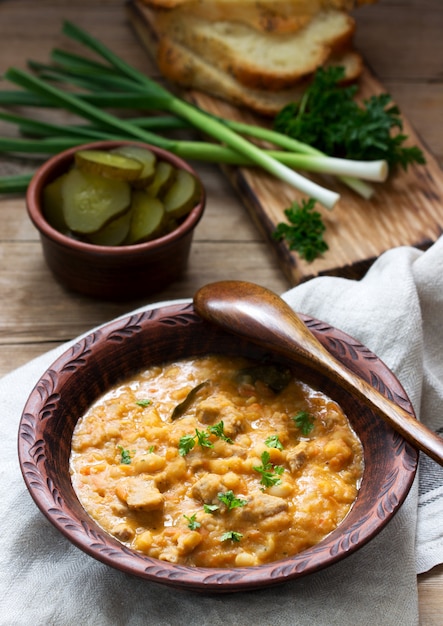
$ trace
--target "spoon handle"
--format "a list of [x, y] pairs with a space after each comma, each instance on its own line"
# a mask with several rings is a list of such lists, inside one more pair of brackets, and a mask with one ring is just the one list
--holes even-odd
[[235, 333], [276, 352], [305, 364], [321, 372], [350, 391], [386, 421], [410, 443], [422, 451], [439, 464], [443, 466], [443, 439], [416, 419], [415, 415], [409, 413], [384, 396], [380, 392], [350, 370], [328, 352], [291, 308], [275, 293], [252, 283], [240, 281], [223, 281], [204, 286], [194, 295], [194, 306], [197, 313], [205, 319], [231, 332]]

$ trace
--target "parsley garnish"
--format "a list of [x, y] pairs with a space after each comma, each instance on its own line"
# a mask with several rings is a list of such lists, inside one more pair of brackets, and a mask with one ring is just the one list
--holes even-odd
[[247, 504], [247, 500], [239, 498], [236, 498], [232, 490], [230, 490], [223, 493], [223, 492], [218, 493], [218, 499], [230, 510], [234, 508], [241, 507], [245, 506]]
[[214, 444], [209, 440], [209, 433], [205, 431], [200, 431], [196, 428], [196, 434], [198, 445], [202, 446], [200, 447], [213, 448]]
[[300, 206], [296, 201], [284, 213], [290, 224], [282, 222], [277, 225], [272, 235], [275, 240], [285, 239], [290, 249], [298, 252], [307, 262], [311, 262], [329, 248], [323, 237], [325, 227], [321, 215], [318, 211], [314, 211], [315, 203], [315, 199], [311, 198], [307, 201], [303, 199]]
[[314, 420], [315, 418], [306, 411], [300, 411], [297, 415], [292, 418], [295, 424], [301, 431], [303, 435], [307, 435], [311, 432], [314, 427]]
[[136, 404], [142, 407], [146, 407], [152, 404], [152, 400], [148, 399], [142, 399], [136, 401]]
[[235, 542], [239, 542], [243, 536], [243, 534], [239, 532], [233, 531], [227, 531], [221, 536], [220, 541], [224, 541], [231, 540]]
[[284, 467], [282, 466], [273, 465], [270, 461], [270, 455], [268, 451], [264, 451], [261, 456], [262, 466], [253, 466], [253, 469], [261, 474], [261, 479], [260, 483], [266, 487], [270, 487], [281, 483], [280, 475], [284, 472]]
[[275, 118], [274, 129], [320, 150], [328, 155], [357, 160], [386, 160], [390, 166], [399, 165], [405, 170], [410, 163], [425, 164], [424, 153], [417, 147], [404, 147], [403, 143], [408, 137], [402, 133], [403, 124], [398, 107], [391, 103], [391, 96], [386, 93], [372, 96], [360, 105], [354, 98], [358, 89], [357, 85], [341, 86], [340, 82], [344, 75], [344, 67], [318, 68], [313, 80], [304, 93], [300, 101], [289, 104], [282, 109]]
[[195, 435], [188, 434], [181, 437], [179, 441], [179, 454], [182, 456], [186, 456], [195, 446], [196, 442], [202, 447], [212, 448], [214, 447], [213, 443], [209, 439], [209, 433], [205, 431], [199, 431], [197, 428], [195, 431]]
[[179, 452], [181, 456], [187, 455], [194, 447], [196, 442], [202, 447], [209, 448], [213, 448], [214, 444], [209, 439], [210, 435], [214, 435], [223, 440], [229, 443], [233, 443], [232, 440], [225, 435], [223, 429], [224, 428], [223, 421], [222, 421], [217, 424], [208, 428], [206, 431], [195, 430], [195, 435], [188, 434], [181, 437], [179, 441]]
[[281, 450], [283, 450], [283, 446], [280, 441], [278, 435], [271, 435], [265, 440], [265, 444], [269, 447], [271, 448], [275, 448]]
[[225, 422], [221, 421], [216, 424], [212, 426], [210, 426], [208, 430], [212, 434], [225, 441], [228, 443], [233, 443], [232, 439], [231, 439], [224, 434], [224, 423]]
[[125, 449], [122, 446], [118, 446], [118, 447], [120, 451], [120, 463], [122, 464], [129, 465], [131, 462], [131, 454], [129, 450]]
[[211, 513], [211, 514], [218, 510], [219, 510], [219, 506], [215, 504], [204, 504], [203, 507], [205, 512], [207, 513]]
[[191, 530], [195, 530], [201, 526], [201, 525], [196, 519], [196, 515], [195, 513], [191, 516], [184, 515], [184, 517], [188, 522], [188, 528]]
[[179, 453], [182, 457], [186, 455], [194, 448], [195, 444], [195, 436], [190, 434], [181, 437], [179, 441]]

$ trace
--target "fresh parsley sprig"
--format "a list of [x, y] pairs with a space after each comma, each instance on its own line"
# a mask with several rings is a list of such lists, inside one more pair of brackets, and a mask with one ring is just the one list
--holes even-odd
[[229, 490], [225, 492], [219, 492], [217, 498], [226, 506], [228, 510], [231, 510], [238, 507], [242, 507], [247, 504], [247, 500], [241, 498], [237, 498], [234, 494], [232, 490]]
[[152, 405], [152, 400], [148, 399], [141, 399], [136, 401], [136, 405], [137, 405], [141, 407], [146, 407]]
[[196, 436], [198, 445], [202, 447], [209, 448], [213, 448], [214, 444], [209, 440], [210, 433], [206, 431], [200, 431], [196, 428]]
[[208, 428], [209, 432], [214, 435], [228, 443], [233, 443], [232, 439], [231, 439], [225, 435], [224, 430], [224, 423], [225, 422], [221, 421], [216, 424]]
[[131, 463], [131, 454], [130, 450], [124, 448], [123, 446], [119, 445], [118, 448], [120, 451], [120, 463], [126, 465], [132, 464]]
[[302, 433], [305, 436], [309, 435], [313, 429], [315, 424], [314, 425], [315, 418], [311, 414], [306, 411], [300, 411], [292, 418], [294, 422], [297, 427]]
[[275, 130], [307, 144], [331, 156], [362, 161], [385, 160], [391, 166], [399, 165], [406, 170], [411, 163], [425, 164], [424, 153], [416, 146], [409, 147], [403, 145], [408, 137], [402, 132], [403, 124], [399, 109], [391, 100], [391, 96], [386, 93], [375, 95], [359, 104], [355, 98], [357, 91], [357, 85], [344, 86], [340, 84], [345, 72], [343, 67], [318, 68], [313, 80], [304, 93], [300, 101], [292, 103], [284, 107], [275, 118], [274, 125]]
[[191, 530], [195, 530], [201, 526], [201, 525], [196, 519], [196, 513], [194, 513], [194, 514], [190, 516], [184, 515], [184, 517], [188, 522], [188, 528]]
[[218, 423], [210, 427], [205, 431], [201, 431], [195, 428], [195, 434], [188, 434], [181, 437], [179, 441], [179, 453], [181, 456], [185, 456], [195, 447], [196, 443], [200, 446], [206, 448], [213, 448], [214, 446], [209, 436], [213, 435], [229, 443], [234, 443], [231, 439], [224, 434], [224, 425], [222, 420]]
[[273, 448], [280, 450], [283, 450], [283, 446], [281, 442], [280, 441], [279, 436], [275, 434], [276, 435], [270, 435], [265, 441], [265, 443], [268, 447]]
[[240, 542], [243, 536], [243, 534], [239, 532], [231, 530], [224, 533], [223, 534], [220, 539], [221, 542], [227, 541], [229, 540], [235, 542]]
[[270, 461], [270, 455], [268, 451], [264, 451], [261, 455], [262, 466], [253, 466], [254, 470], [261, 474], [260, 484], [266, 487], [271, 487], [281, 483], [280, 475], [284, 472], [284, 466], [273, 465]]
[[204, 503], [203, 508], [205, 513], [212, 514], [216, 512], [220, 508], [219, 505], [215, 504], [212, 504]]
[[195, 439], [195, 435], [190, 434], [186, 434], [180, 438], [178, 447], [179, 449], [179, 454], [182, 456], [186, 456], [194, 447], [196, 442]]
[[307, 200], [302, 200], [301, 204], [295, 202], [283, 212], [287, 218], [289, 223], [282, 222], [278, 224], [272, 235], [274, 239], [278, 240], [285, 239], [290, 249], [298, 252], [301, 258], [304, 258], [307, 262], [311, 262], [328, 249], [328, 245], [324, 239], [323, 234], [326, 228], [322, 220], [322, 216], [318, 211], [314, 211], [315, 203], [315, 199], [311, 198]]

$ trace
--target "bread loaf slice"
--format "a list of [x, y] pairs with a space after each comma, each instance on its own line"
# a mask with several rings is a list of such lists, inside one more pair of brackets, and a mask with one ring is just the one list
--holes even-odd
[[178, 11], [211, 21], [236, 21], [247, 25], [261, 32], [273, 32], [282, 34], [295, 32], [307, 24], [313, 16], [321, 11], [331, 9], [349, 11], [363, 4], [373, 4], [379, 0], [223, 0], [139, 0], [150, 8]]
[[[294, 33], [307, 24], [313, 18], [312, 6], [304, 12], [301, 8], [294, 8], [291, 3], [277, 3], [274, 7], [272, 3], [260, 2], [252, 3], [248, 2], [230, 3], [216, 1], [211, 3], [189, 2], [173, 8], [169, 12], [174, 12], [176, 18], [186, 15], [207, 20], [211, 22], [222, 21], [238, 22], [249, 26], [260, 32], [265, 32], [281, 34]], [[144, 0], [145, 4], [149, 5], [149, 0]]]
[[355, 24], [353, 18], [344, 11], [331, 10], [318, 13], [302, 28], [291, 34], [262, 33], [245, 24], [229, 21], [213, 22], [188, 15], [177, 16], [173, 13], [160, 12], [157, 18], [159, 31], [192, 51], [219, 69], [229, 74], [244, 86], [255, 89], [269, 89], [275, 91], [288, 88], [323, 65], [334, 50], [349, 44], [353, 36]]
[[[236, 80], [233, 76], [211, 64], [202, 57], [182, 44], [167, 36], [162, 36], [156, 46], [156, 59], [159, 68], [164, 77], [174, 83], [183, 87], [196, 89], [217, 97], [237, 106], [247, 108], [263, 116], [272, 117], [278, 113], [283, 106], [300, 99], [309, 81], [300, 81], [292, 88], [274, 92], [266, 90], [247, 88]], [[347, 79], [352, 80], [358, 76], [362, 69], [362, 60], [359, 54], [351, 50], [330, 58], [328, 63], [345, 67]]]

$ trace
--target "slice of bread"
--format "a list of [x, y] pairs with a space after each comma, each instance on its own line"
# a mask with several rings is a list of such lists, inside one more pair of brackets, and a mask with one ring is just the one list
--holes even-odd
[[[305, 12], [300, 9], [294, 9], [290, 3], [285, 3], [284, 7], [280, 2], [275, 6], [267, 6], [271, 3], [257, 3], [241, 2], [233, 4], [215, 1], [211, 3], [189, 2], [171, 9], [177, 18], [187, 15], [207, 20], [211, 22], [222, 21], [238, 22], [247, 25], [260, 32], [281, 34], [294, 33], [307, 24], [313, 18], [312, 6]], [[150, 0], [144, 0], [147, 5]]]
[[[159, 17], [164, 11], [152, 9], [140, 2], [127, 4], [127, 14], [142, 43], [156, 62], [161, 74], [173, 84], [186, 88], [196, 90], [221, 99], [235, 106], [269, 117], [275, 116], [285, 105], [299, 99], [312, 78], [313, 74], [308, 75], [288, 88], [273, 92], [268, 89], [250, 88], [244, 86], [231, 74], [208, 61], [205, 55], [201, 55], [175, 39], [166, 31], [161, 32], [159, 25]], [[362, 58], [350, 45], [347, 49], [339, 50], [329, 56], [323, 65], [343, 66], [345, 70], [344, 83], [355, 81], [361, 73], [363, 68]]]
[[318, 13], [302, 29], [290, 34], [262, 33], [245, 24], [229, 21], [213, 22], [185, 14], [177, 15], [173, 12], [160, 12], [157, 16], [157, 26], [159, 31], [192, 51], [248, 88], [259, 89], [279, 90], [288, 88], [324, 64], [333, 51], [348, 45], [354, 33], [355, 23], [352, 17], [343, 11], [331, 10]]
[[294, 99], [298, 99], [302, 93], [301, 87], [282, 92], [271, 92], [264, 90], [247, 89], [230, 75], [211, 64], [188, 48], [164, 35], [159, 42], [157, 50], [157, 64], [162, 74], [170, 81], [183, 87], [199, 90], [227, 101], [234, 105], [248, 108], [264, 116], [273, 116], [287, 103]]
[[[161, 73], [171, 82], [184, 87], [199, 90], [220, 98], [234, 105], [247, 108], [263, 116], [275, 116], [283, 107], [291, 102], [299, 100], [309, 81], [300, 81], [294, 87], [276, 92], [266, 90], [246, 88], [231, 75], [209, 63], [205, 59], [182, 44], [167, 36], [162, 36], [156, 46], [156, 60]], [[349, 80], [359, 75], [362, 69], [362, 60], [359, 54], [352, 50], [330, 58], [328, 62], [332, 64], [344, 66]]]

